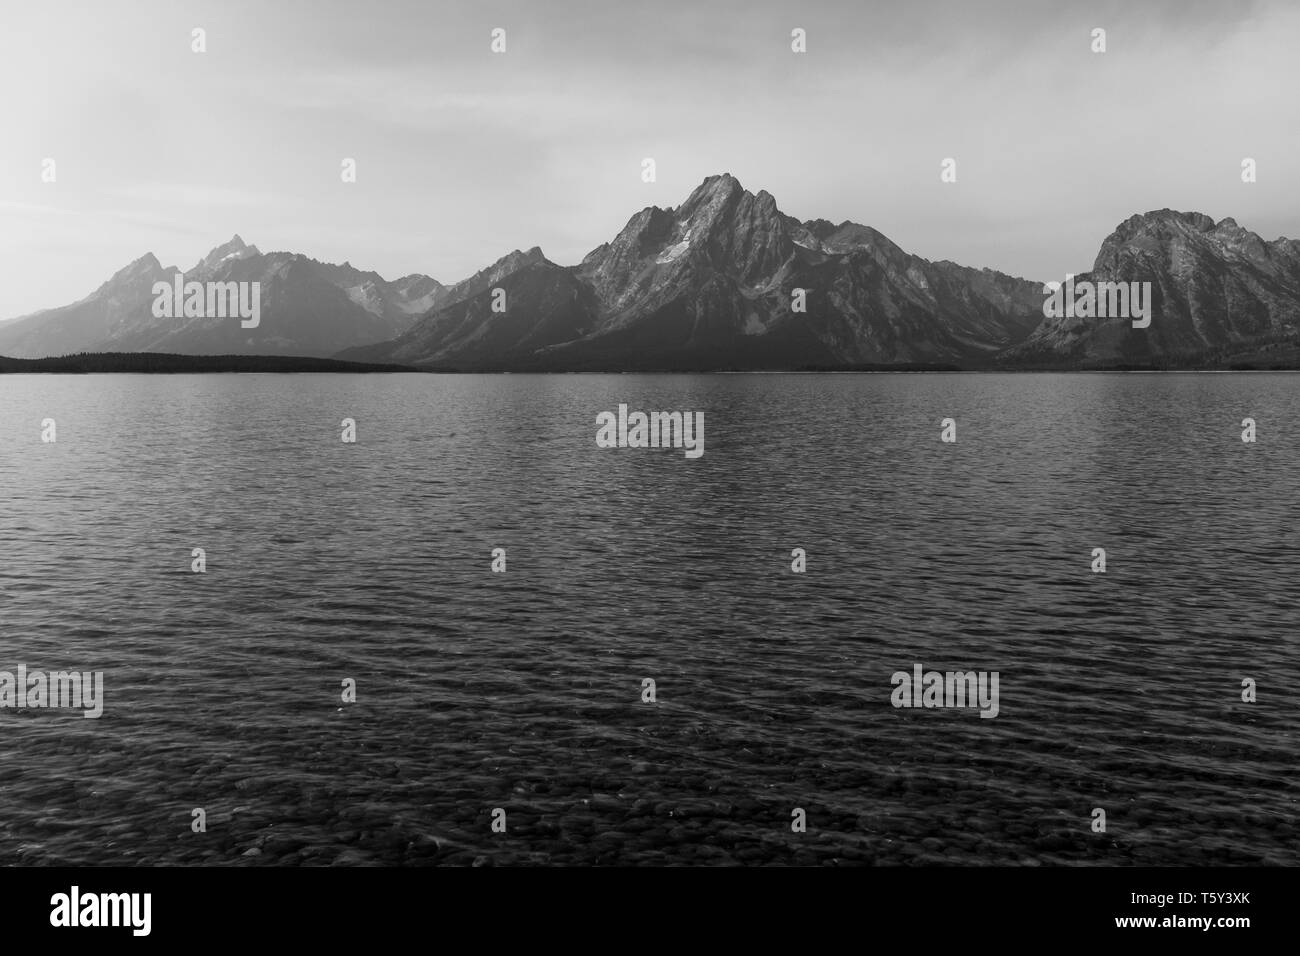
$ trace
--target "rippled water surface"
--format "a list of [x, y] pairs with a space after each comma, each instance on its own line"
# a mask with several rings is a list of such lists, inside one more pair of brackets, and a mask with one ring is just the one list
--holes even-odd
[[[0, 709], [0, 862], [29, 864], [910, 863], [1296, 864], [1300, 561], [1300, 375], [1169, 375], [299, 376], [0, 376], [0, 669], [103, 670], [106, 708], [98, 721], [68, 711]], [[595, 447], [595, 414], [618, 407], [705, 412], [705, 454]], [[999, 671], [1000, 711], [892, 708], [890, 675], [920, 662], [926, 669]], [[957, 420], [958, 443], [939, 442], [943, 417]], [[207, 573], [190, 573], [191, 549], [206, 549]], [[1258, 443], [1240, 441], [1244, 417], [1258, 420]], [[491, 550], [506, 548], [507, 573], [491, 573]], [[339, 441], [345, 417], [357, 420], [357, 444]], [[791, 573], [793, 548], [807, 549], [807, 573]], [[1095, 547], [1107, 549], [1107, 573], [1090, 572]], [[1258, 702], [1242, 702], [1242, 679], [1258, 681]], [[791, 832], [793, 808], [807, 811], [808, 832]], [[191, 832], [192, 809], [206, 810], [207, 833]], [[57, 443], [41, 443], [44, 418], [56, 419]], [[1093, 808], [1107, 811], [1106, 833], [1091, 832]], [[643, 678], [656, 681], [657, 703], [641, 702]], [[495, 807], [506, 810], [507, 833], [490, 831]], [[341, 701], [343, 679], [356, 680], [357, 703]]]

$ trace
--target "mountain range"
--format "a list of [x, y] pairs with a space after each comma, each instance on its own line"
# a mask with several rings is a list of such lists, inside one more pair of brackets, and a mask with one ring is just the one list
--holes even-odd
[[257, 329], [244, 329], [237, 318], [155, 317], [153, 283], [171, 283], [179, 268], [162, 266], [152, 252], [127, 265], [88, 296], [72, 304], [0, 323], [0, 354], [18, 358], [37, 358], [83, 352], [160, 352], [199, 355], [240, 354], [327, 356], [347, 347], [382, 341], [402, 334], [437, 303], [445, 288], [427, 275], [411, 275], [391, 282], [351, 266], [322, 263], [303, 255], [284, 252], [262, 253], [236, 235], [183, 273], [186, 282], [260, 282], [262, 317]]
[[751, 193], [729, 174], [710, 176], [677, 208], [647, 207], [575, 266], [556, 265], [537, 248], [513, 252], [473, 276], [450, 286], [418, 273], [390, 282], [376, 274], [287, 252], [263, 253], [234, 236], [184, 273], [186, 281], [258, 281], [261, 285], [261, 325], [250, 329], [231, 319], [154, 317], [152, 285], [176, 275], [150, 254], [131, 263], [80, 302], [0, 323], [0, 355], [29, 358], [88, 351], [311, 356], [438, 369], [599, 371], [921, 367], [969, 368], [1208, 367], [1266, 355], [1285, 365], [1300, 355], [1300, 240], [1266, 240], [1228, 220], [1165, 209], [1131, 217], [1105, 239], [1091, 269], [1074, 281], [1150, 282], [1153, 306], [1151, 326], [1137, 330], [1127, 318], [1044, 317], [1044, 283], [915, 256], [867, 225], [799, 220], [782, 213], [768, 192]]

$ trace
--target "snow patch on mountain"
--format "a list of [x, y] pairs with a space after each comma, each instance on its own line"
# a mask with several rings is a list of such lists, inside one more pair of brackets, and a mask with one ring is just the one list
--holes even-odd
[[352, 301], [374, 315], [383, 316], [383, 301], [373, 283], [367, 282], [362, 284], [345, 289], [348, 296]]
[[685, 238], [659, 255], [656, 260], [656, 264], [665, 264], [674, 261], [682, 256], [689, 248], [689, 238]]

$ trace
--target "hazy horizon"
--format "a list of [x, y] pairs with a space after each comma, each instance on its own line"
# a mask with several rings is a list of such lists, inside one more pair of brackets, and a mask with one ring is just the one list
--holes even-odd
[[[74, 302], [146, 252], [184, 269], [236, 233], [265, 252], [287, 250], [396, 277], [418, 272], [452, 284], [517, 249], [535, 246], [560, 265], [573, 265], [646, 206], [677, 207], [706, 176], [729, 171], [750, 191], [767, 190], [788, 216], [866, 223], [914, 254], [1044, 281], [1089, 268], [1104, 237], [1131, 215], [1165, 207], [1231, 219], [1269, 240], [1300, 234], [1300, 208], [1289, 184], [1300, 171], [1300, 133], [1289, 123], [1300, 10], [1272, 0], [1225, 7], [1206, 3], [993, 4], [730, 3], [616, 8], [585, 2], [461, 4], [442, 13], [408, 0], [384, 4], [384, 18], [361, 23], [340, 3], [226, 4], [184, 1], [123, 4], [54, 3], [0, 13], [0, 69], [9, 89], [34, 92], [8, 96], [0, 170], [4, 282], [0, 284], [0, 320]], [[939, 162], [950, 155], [959, 163], [957, 183], [940, 183]], [[1107, 53], [1090, 52], [1092, 28], [1107, 29]], [[807, 30], [807, 53], [790, 51], [790, 30]], [[1239, 178], [1244, 156], [1258, 162], [1258, 183]], [[506, 53], [491, 53], [491, 30], [506, 29]], [[340, 181], [343, 158], [356, 159], [356, 183]], [[655, 158], [657, 182], [641, 181], [641, 160]], [[206, 53], [190, 50], [194, 27], [206, 29]], [[57, 162], [57, 182], [41, 182], [42, 161]]]

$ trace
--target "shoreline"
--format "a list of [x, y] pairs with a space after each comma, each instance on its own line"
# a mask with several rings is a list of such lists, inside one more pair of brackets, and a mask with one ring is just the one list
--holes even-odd
[[19, 359], [0, 356], [0, 375], [13, 374], [418, 374], [441, 375], [800, 375], [921, 374], [1191, 374], [1273, 372], [1300, 372], [1300, 363], [1254, 364], [1172, 367], [1122, 365], [1082, 367], [992, 367], [965, 368], [917, 363], [913, 365], [792, 368], [788, 369], [666, 368], [624, 369], [551, 369], [516, 367], [448, 368], [426, 367], [386, 363], [362, 363], [336, 359], [297, 356], [235, 355], [198, 356], [162, 353], [87, 353], [37, 359]]

